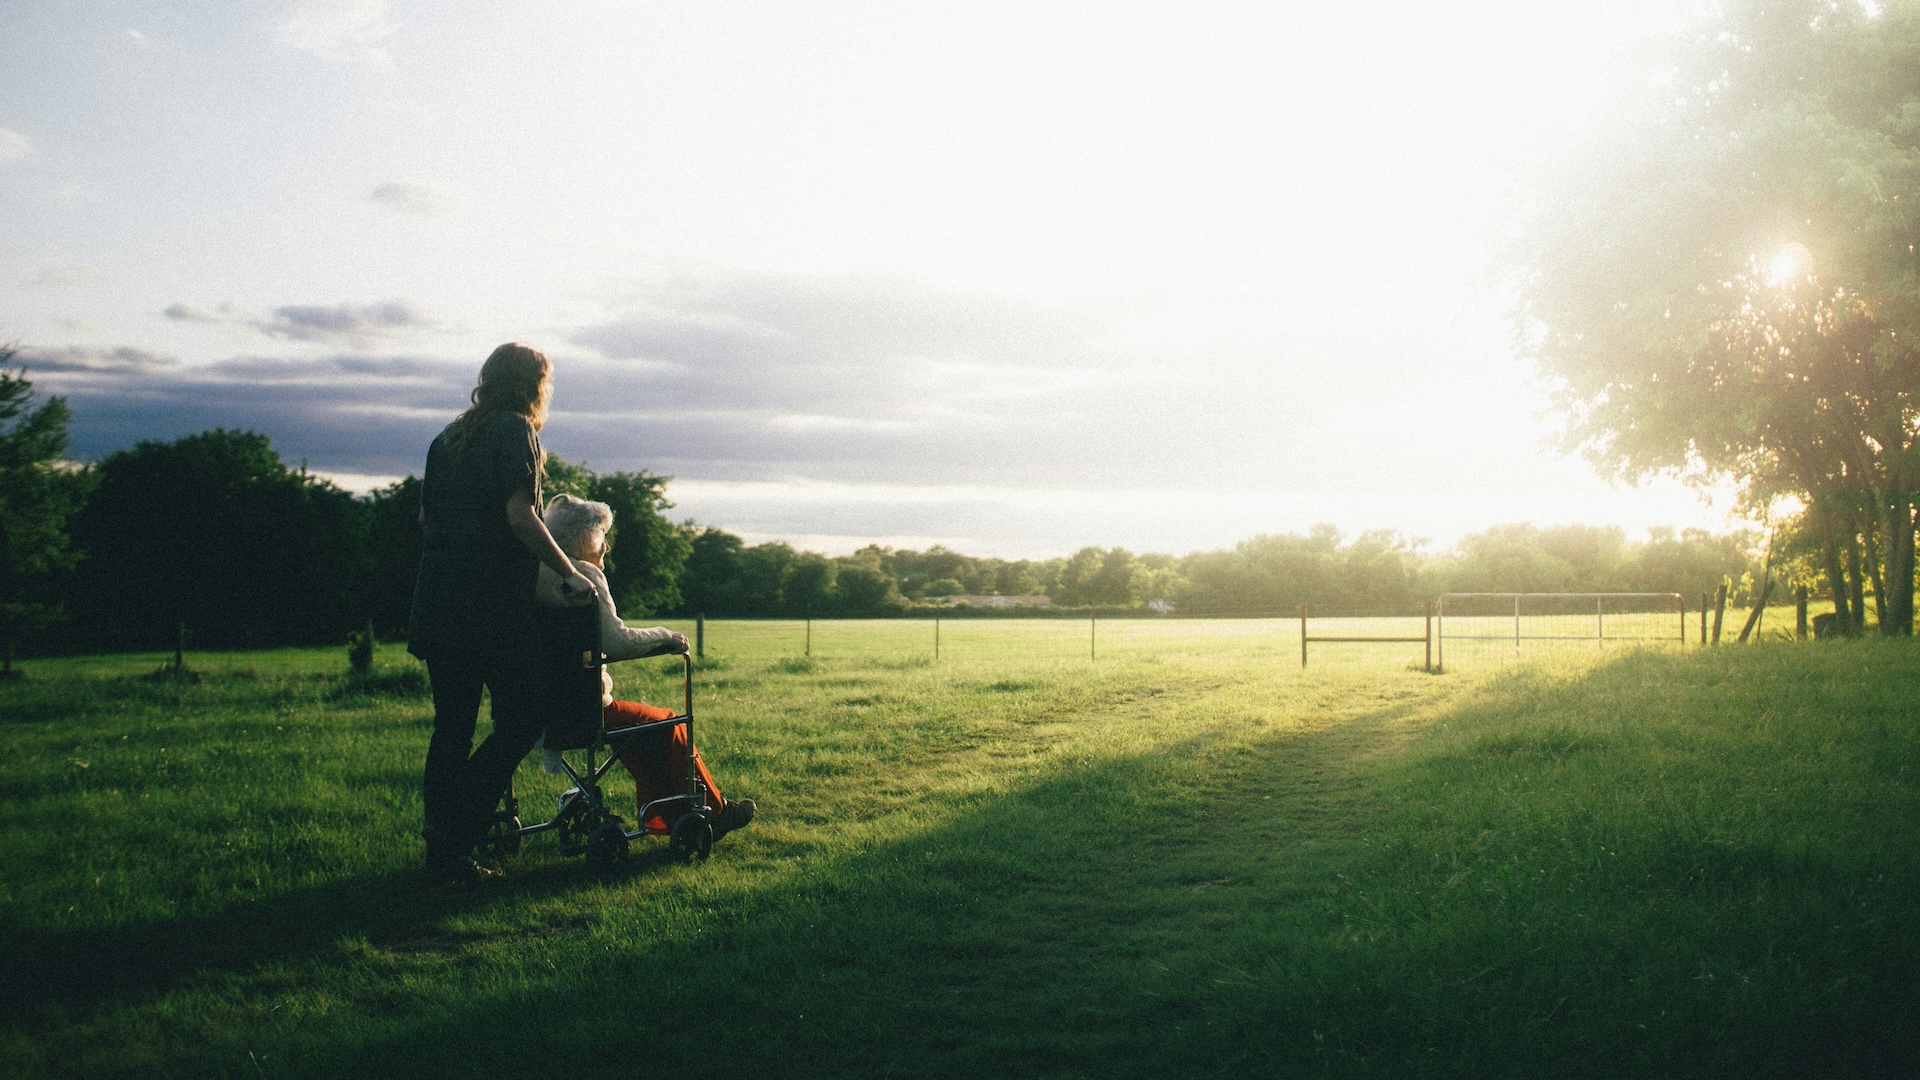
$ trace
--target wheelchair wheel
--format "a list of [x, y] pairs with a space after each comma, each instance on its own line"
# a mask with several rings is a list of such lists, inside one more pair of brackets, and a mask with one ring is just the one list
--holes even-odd
[[491, 820], [487, 833], [480, 842], [480, 846], [485, 850], [501, 856], [508, 856], [517, 854], [521, 847], [522, 837], [517, 833], [522, 824], [517, 817], [499, 813]]
[[586, 861], [589, 868], [598, 873], [608, 873], [628, 855], [628, 842], [623, 825], [616, 820], [599, 825], [588, 838], [586, 845]]
[[679, 857], [689, 862], [709, 854], [712, 846], [713, 836], [711, 825], [703, 813], [695, 811], [684, 814], [672, 827], [669, 838], [671, 850]]

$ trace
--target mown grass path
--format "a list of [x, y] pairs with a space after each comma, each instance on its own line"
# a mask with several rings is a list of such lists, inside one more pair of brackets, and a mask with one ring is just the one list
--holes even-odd
[[[943, 662], [879, 649], [802, 658], [744, 628], [699, 676], [703, 747], [728, 792], [758, 798], [763, 818], [690, 868], [644, 847], [623, 874], [601, 881], [536, 841], [497, 888], [436, 891], [416, 882], [417, 775], [429, 710], [395, 657], [383, 684], [352, 684], [334, 652], [214, 657], [198, 686], [144, 682], [152, 658], [60, 661], [1, 691], [0, 1062], [16, 1075], [474, 1075], [899, 1076], [1901, 1074], [1915, 1047], [1920, 845], [1914, 840], [1920, 659], [1910, 644], [1872, 642], [1590, 656], [1491, 675], [1427, 676], [1361, 651], [1300, 672], [1254, 634], [1151, 641], [1095, 663], [1042, 654], [1025, 641]], [[672, 681], [639, 663], [621, 672], [622, 693], [670, 700]], [[529, 802], [557, 785], [523, 768]]]

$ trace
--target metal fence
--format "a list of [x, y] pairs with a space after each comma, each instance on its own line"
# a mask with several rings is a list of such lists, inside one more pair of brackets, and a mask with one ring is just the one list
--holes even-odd
[[1445, 668], [1450, 644], [1456, 657], [1488, 655], [1493, 650], [1512, 655], [1547, 642], [1556, 646], [1581, 645], [1687, 643], [1687, 608], [1682, 594], [1662, 592], [1594, 592], [1590, 593], [1451, 593], [1442, 595], [1435, 604], [1437, 667]]
[[1261, 613], [1207, 617], [1061, 618], [668, 620], [698, 642], [702, 652], [746, 661], [862, 660], [883, 663], [939, 664], [980, 660], [1090, 662], [1153, 655], [1306, 665], [1311, 647], [1312, 664], [1345, 667], [1396, 664], [1437, 672], [1450, 663], [1501, 662], [1554, 649], [1685, 642], [1688, 613], [1681, 595], [1673, 593], [1450, 593], [1414, 613], [1379, 614]]

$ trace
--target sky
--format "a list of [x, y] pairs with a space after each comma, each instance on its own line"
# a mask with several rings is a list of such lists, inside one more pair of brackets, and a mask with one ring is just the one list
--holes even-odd
[[1576, 143], [1622, 55], [1683, 17], [1678, 0], [1243, 3], [584, 2], [427, 4], [398, 1], [0, 3], [0, 340], [16, 343], [39, 392], [69, 396], [76, 458], [219, 426], [266, 432], [284, 457], [359, 491], [420, 470], [431, 437], [458, 412], [490, 348], [520, 339], [553, 358], [557, 391], [544, 445], [570, 462], [672, 475], [673, 516], [836, 554], [874, 542], [1009, 557], [1057, 556], [1091, 544], [1179, 554], [1330, 521], [1345, 532], [1389, 528], [1439, 547], [1500, 522], [1725, 528], [1727, 503], [1667, 481], [1615, 486], [1559, 449], [1546, 388], [1514, 354], [1492, 259], [1516, 204], [1514, 175]]

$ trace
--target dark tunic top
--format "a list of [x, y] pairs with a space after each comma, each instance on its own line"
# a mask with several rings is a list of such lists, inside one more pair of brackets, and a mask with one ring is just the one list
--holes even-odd
[[431, 443], [422, 487], [425, 530], [408, 636], [408, 651], [423, 659], [460, 658], [483, 659], [512, 653], [526, 648], [532, 628], [532, 597], [539, 564], [509, 528], [504, 506], [516, 490], [531, 487], [534, 507], [541, 505], [540, 481], [543, 452], [531, 423], [522, 416], [506, 414], [474, 433], [458, 463], [450, 452], [451, 425]]

